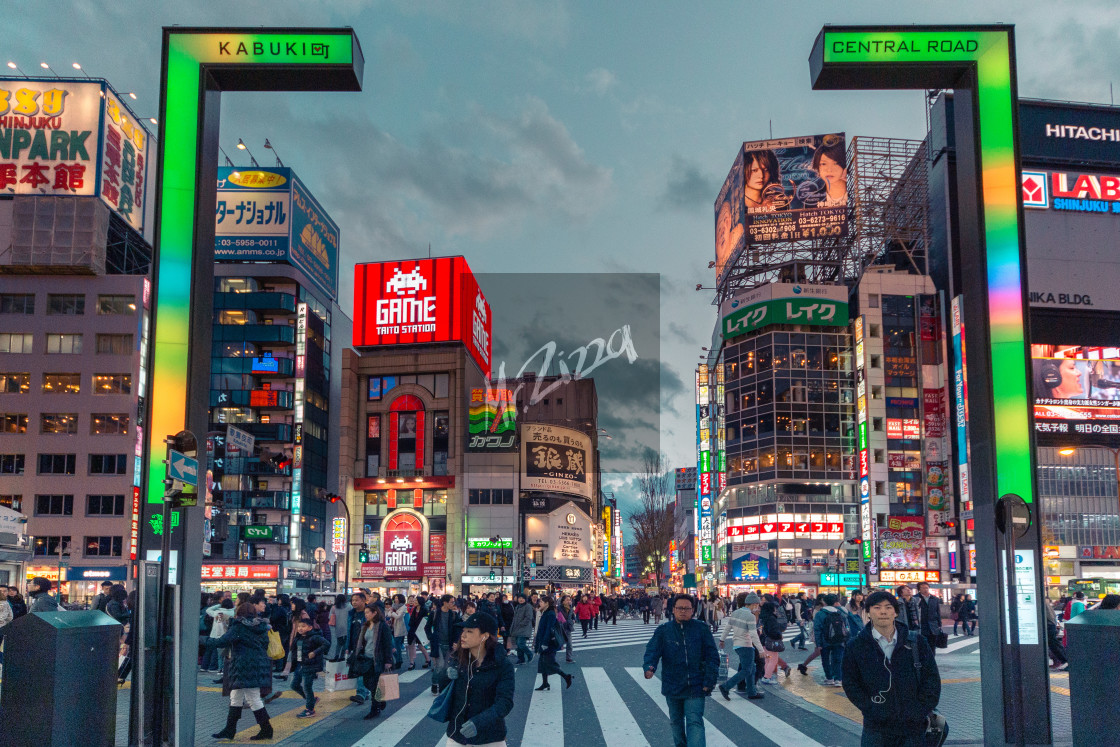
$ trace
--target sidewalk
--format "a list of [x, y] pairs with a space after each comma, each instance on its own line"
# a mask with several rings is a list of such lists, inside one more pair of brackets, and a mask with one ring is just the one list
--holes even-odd
[[[333, 693], [325, 692], [322, 678], [316, 682], [316, 695], [320, 698], [314, 718], [297, 719], [296, 715], [305, 707], [303, 699], [290, 690], [291, 678], [286, 681], [274, 681], [275, 691], [283, 693], [279, 699], [267, 705], [275, 735], [267, 744], [280, 744], [310, 727], [317, 726], [347, 706], [355, 705], [348, 698], [356, 692], [352, 689]], [[195, 744], [201, 747], [234, 743], [259, 744], [250, 741], [250, 737], [260, 731], [249, 709], [244, 709], [238, 725], [238, 733], [234, 740], [215, 740], [210, 736], [224, 727], [228, 709], [228, 698], [221, 695], [221, 686], [213, 683], [216, 676], [212, 673], [199, 673], [198, 680], [195, 731]], [[130, 688], [130, 682], [118, 690], [116, 747], [127, 747]]]

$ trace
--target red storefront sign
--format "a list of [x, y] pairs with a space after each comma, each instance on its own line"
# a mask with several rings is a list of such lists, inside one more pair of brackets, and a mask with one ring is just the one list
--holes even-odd
[[401, 512], [388, 517], [382, 528], [382, 551], [381, 558], [385, 567], [385, 574], [389, 576], [408, 577], [420, 577], [423, 560], [423, 527], [418, 516], [409, 512]]
[[446, 561], [446, 535], [442, 533], [433, 533], [429, 535], [429, 561], [432, 563], [441, 563]]
[[206, 580], [264, 580], [277, 579], [279, 575], [279, 567], [275, 565], [247, 565], [203, 564], [201, 568], [200, 578]]
[[461, 340], [487, 379], [491, 372], [491, 310], [464, 257], [444, 257], [440, 258], [360, 264], [355, 266], [353, 346], [358, 347], [435, 343]]

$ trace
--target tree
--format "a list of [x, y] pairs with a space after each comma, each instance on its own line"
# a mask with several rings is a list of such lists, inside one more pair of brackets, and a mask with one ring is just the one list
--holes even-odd
[[675, 520], [673, 507], [675, 495], [665, 455], [648, 448], [643, 458], [642, 471], [636, 476], [641, 499], [641, 509], [632, 513], [627, 517], [634, 534], [638, 556], [644, 561], [652, 555], [657, 585], [661, 585], [663, 561], [668, 558], [669, 545], [674, 536]]

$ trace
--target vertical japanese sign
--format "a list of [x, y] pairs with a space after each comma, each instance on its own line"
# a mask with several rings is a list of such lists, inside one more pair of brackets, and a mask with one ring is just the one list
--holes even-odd
[[148, 158], [148, 133], [133, 114], [122, 103], [111, 88], [106, 87], [104, 94], [103, 134], [101, 144], [101, 177], [99, 187], [100, 198], [136, 231], [143, 233], [147, 187], [145, 180], [145, 171]]
[[297, 306], [297, 319], [295, 333], [295, 378], [293, 384], [294, 413], [293, 418], [293, 430], [295, 437], [293, 448], [291, 496], [291, 507], [289, 541], [289, 552], [292, 559], [299, 560], [302, 506], [303, 440], [302, 436], [305, 411], [305, 391], [306, 375], [308, 304], [300, 302]]
[[854, 323], [857, 411], [857, 441], [859, 468], [859, 487], [862, 560], [866, 563], [870, 574], [877, 575], [874, 522], [871, 508], [869, 467], [870, 461], [868, 438], [868, 418], [864, 331], [865, 325], [865, 316], [859, 316]]
[[965, 530], [971, 532], [974, 528], [972, 511], [969, 467], [968, 399], [966, 354], [964, 342], [964, 325], [962, 313], [962, 298], [958, 296], [952, 299], [951, 311], [954, 364], [954, 415], [956, 439], [956, 450], [961, 508], [966, 521]]

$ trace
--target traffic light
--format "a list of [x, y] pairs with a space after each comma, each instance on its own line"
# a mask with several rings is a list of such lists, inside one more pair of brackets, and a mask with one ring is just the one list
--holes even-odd
[[343, 501], [342, 497], [336, 494], [328, 494], [323, 497], [327, 500], [332, 503]]
[[275, 466], [278, 470], [283, 470], [292, 464], [292, 459], [285, 454], [279, 453], [270, 457], [269, 462]]
[[957, 520], [953, 519], [949, 519], [938, 523], [938, 526], [946, 529], [953, 530], [957, 528], [958, 524]]
[[369, 563], [369, 552], [367, 544], [363, 543], [360, 547], [358, 557], [360, 563]]

